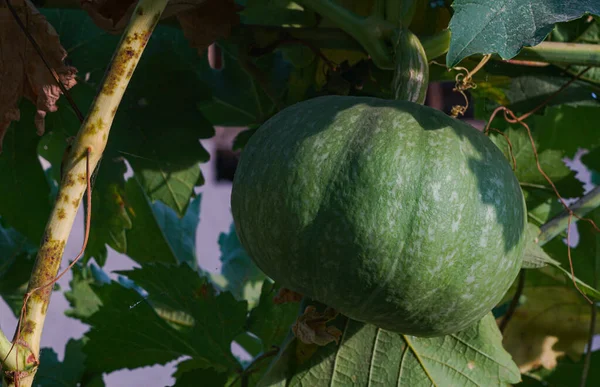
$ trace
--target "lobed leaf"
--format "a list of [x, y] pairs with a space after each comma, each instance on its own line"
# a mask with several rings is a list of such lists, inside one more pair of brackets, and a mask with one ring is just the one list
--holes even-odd
[[566, 8], [563, 1], [557, 0], [503, 0], [490, 2], [485, 0], [455, 0], [452, 4], [454, 12], [449, 24], [452, 34], [450, 46], [446, 59], [448, 67], [453, 67], [466, 57], [475, 54], [488, 54], [497, 53], [504, 59], [511, 59], [525, 46], [534, 46], [540, 43], [554, 28], [555, 23], [567, 21], [579, 18], [585, 13], [600, 14], [600, 4], [593, 0], [572, 0]]
[[340, 317], [335, 324], [344, 332], [339, 345], [331, 344], [317, 349], [304, 347], [295, 339], [291, 339], [258, 386], [344, 386], [348, 385], [363, 386], [446, 386], [507, 386], [520, 380], [518, 369], [501, 345], [501, 336], [491, 313], [474, 326], [454, 335], [432, 338], [420, 338], [388, 332], [371, 325]]

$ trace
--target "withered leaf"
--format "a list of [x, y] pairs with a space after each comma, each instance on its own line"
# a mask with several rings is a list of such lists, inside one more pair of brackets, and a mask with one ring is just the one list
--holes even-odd
[[[57, 110], [56, 103], [62, 93], [54, 78], [15, 20], [4, 1], [0, 6], [0, 83], [1, 87], [0, 92], [0, 153], [2, 149], [2, 140], [11, 122], [20, 119], [18, 104], [23, 95], [36, 105], [35, 125], [40, 136], [44, 133], [44, 118], [48, 112], [53, 112]], [[64, 65], [63, 61], [67, 54], [65, 50], [60, 43], [59, 37], [56, 31], [28, 0], [12, 0], [12, 4], [26, 28], [40, 46], [45, 58], [67, 90], [76, 84], [75, 76], [77, 71], [74, 67]]]
[[202, 5], [189, 12], [180, 12], [177, 16], [185, 36], [192, 47], [197, 49], [200, 55], [215, 41], [221, 38], [225, 38], [230, 35], [232, 27], [240, 23], [237, 6], [233, 0], [206, 0]]
[[331, 308], [327, 308], [324, 312], [320, 312], [313, 306], [307, 306], [303, 314], [299, 317], [292, 327], [293, 334], [302, 342], [306, 344], [316, 344], [320, 346], [324, 346], [332, 342], [338, 343], [342, 333], [339, 329], [334, 326], [327, 326], [327, 322], [331, 321], [337, 316], [337, 312]]
[[298, 293], [286, 288], [280, 288], [277, 294], [273, 298], [273, 304], [281, 304], [295, 302], [300, 302], [304, 296], [302, 294]]

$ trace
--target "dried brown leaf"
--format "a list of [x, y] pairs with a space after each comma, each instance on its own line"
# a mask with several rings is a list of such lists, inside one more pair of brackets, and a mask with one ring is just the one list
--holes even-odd
[[337, 312], [329, 307], [322, 313], [317, 311], [317, 309], [313, 306], [308, 306], [292, 327], [292, 330], [295, 336], [302, 342], [306, 344], [315, 344], [320, 346], [324, 346], [332, 342], [338, 343], [342, 333], [339, 329], [334, 326], [327, 326], [327, 322], [331, 321], [337, 316]]
[[277, 294], [277, 295], [274, 296], [273, 301], [274, 304], [281, 304], [293, 302], [300, 302], [304, 296], [301, 294], [285, 288], [280, 288]]
[[202, 5], [189, 12], [183, 12], [176, 14], [184, 33], [192, 47], [197, 49], [200, 55], [215, 41], [221, 38], [225, 38], [230, 35], [232, 27], [240, 23], [237, 6], [233, 0], [206, 0]]
[[[34, 120], [38, 135], [44, 134], [44, 118], [48, 112], [53, 112], [57, 110], [56, 103], [62, 93], [54, 78], [15, 20], [4, 1], [0, 6], [0, 153], [2, 149], [2, 140], [11, 122], [20, 119], [20, 113], [18, 107], [20, 99], [24, 96], [35, 104], [37, 111]], [[60, 42], [59, 37], [56, 31], [28, 0], [12, 0], [12, 4], [22, 22], [41, 48], [45, 58], [67, 90], [76, 84], [75, 76], [77, 71], [74, 67], [66, 66], [63, 62], [67, 54]]]

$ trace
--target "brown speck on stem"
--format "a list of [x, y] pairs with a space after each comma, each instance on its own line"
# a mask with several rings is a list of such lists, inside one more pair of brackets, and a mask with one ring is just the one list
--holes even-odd
[[131, 59], [140, 56], [138, 52], [136, 56], [136, 51], [131, 47], [127, 47], [123, 50], [119, 54], [112, 63], [109, 75], [106, 80], [102, 89], [102, 93], [108, 96], [113, 95], [118, 84], [118, 80], [122, 78], [128, 70], [128, 65]]
[[24, 333], [32, 333], [35, 328], [36, 324], [34, 321], [30, 320], [26, 320], [23, 324], [23, 328], [22, 328]]
[[79, 199], [75, 199], [72, 201], [72, 205], [76, 208], [80, 207], [79, 206], [80, 201]]
[[86, 174], [84, 173], [79, 173], [77, 176], [78, 183], [81, 184], [86, 184]]
[[64, 220], [66, 216], [66, 212], [64, 208], [59, 208], [57, 211], [58, 218], [62, 220], [63, 218]]
[[144, 9], [142, 7], [138, 7], [136, 12], [137, 12], [138, 15], [142, 16], [144, 13]]
[[73, 178], [73, 177], [72, 173], [68, 173], [65, 179], [64, 186], [69, 187], [73, 186], [75, 185], [75, 181]]
[[66, 203], [67, 202], [69, 202], [70, 198], [68, 194], [63, 194], [62, 197], [62, 201]]
[[42, 242], [45, 243], [51, 239], [52, 239], [52, 233], [51, 229], [48, 228], [44, 234]]

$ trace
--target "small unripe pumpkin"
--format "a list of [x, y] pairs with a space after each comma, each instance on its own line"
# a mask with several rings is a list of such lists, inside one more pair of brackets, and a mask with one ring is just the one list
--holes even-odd
[[257, 265], [268, 275], [283, 286], [321, 302], [356, 320], [373, 324], [386, 330], [418, 336], [436, 336], [457, 332], [483, 318], [500, 300], [515, 279], [521, 266], [525, 242], [526, 216], [525, 202], [518, 181], [502, 152], [481, 132], [436, 110], [410, 102], [361, 97], [326, 96], [298, 103], [278, 113], [258, 129], [244, 149], [234, 178], [231, 203], [236, 230], [242, 244]]

